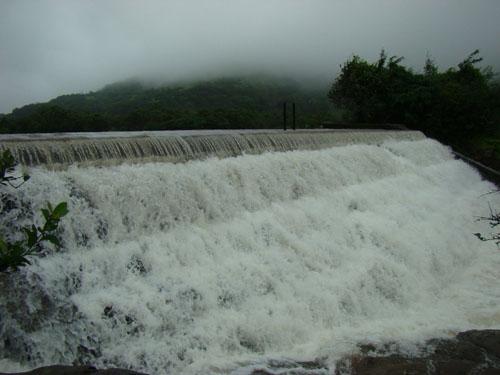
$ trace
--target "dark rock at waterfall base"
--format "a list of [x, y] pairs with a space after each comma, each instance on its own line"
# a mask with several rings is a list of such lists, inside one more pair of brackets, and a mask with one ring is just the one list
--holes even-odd
[[498, 359], [500, 359], [500, 330], [473, 330], [460, 333], [457, 337], [459, 341], [466, 342], [470, 342], [481, 348]]
[[330, 374], [330, 372], [325, 364], [321, 360], [309, 361], [274, 360], [269, 360], [260, 368], [255, 368], [250, 375], [274, 375], [278, 374], [301, 375], [317, 375]]
[[393, 342], [380, 347], [371, 344], [359, 346], [361, 353], [344, 358], [336, 363], [336, 374], [371, 375], [390, 375], [394, 374], [421, 375], [433, 374], [440, 375], [500, 375], [500, 330], [473, 330], [460, 333], [455, 337], [450, 339], [434, 339], [427, 342], [420, 348], [422, 355], [414, 356], [387, 350], [398, 346]]
[[[335, 375], [399, 375], [403, 374], [408, 375], [500, 375], [500, 330], [473, 330], [460, 333], [455, 337], [448, 339], [431, 339], [419, 347], [419, 355], [410, 355], [399, 350], [399, 343], [391, 342], [380, 345], [365, 343], [358, 345], [359, 353], [343, 358], [336, 363], [335, 370]], [[294, 367], [278, 366], [281, 371], [274, 371], [277, 367], [269, 365], [264, 368], [254, 370], [251, 375], [269, 375], [282, 374], [305, 375], [330, 373], [321, 360], [308, 362], [309, 366], [301, 366], [297, 362]]]
[[[29, 375], [91, 375], [89, 374], [96, 375], [147, 375], [145, 374], [136, 372], [128, 370], [120, 369], [109, 369], [99, 370], [94, 367], [90, 366], [65, 366], [56, 365], [52, 366], [48, 366], [35, 369], [31, 371], [19, 373], [16, 374]], [[0, 375], [9, 375], [11, 374], [5, 373], [0, 373]]]
[[[343, 358], [336, 363], [335, 374], [340, 375], [348, 374], [357, 375], [475, 375], [500, 375], [500, 330], [473, 330], [460, 333], [455, 337], [447, 339], [433, 339], [428, 341], [419, 348], [421, 354], [412, 356], [397, 350], [398, 343], [388, 343], [381, 345], [366, 343], [359, 345], [359, 353]], [[281, 374], [296, 375], [331, 374], [330, 370], [323, 360], [318, 359], [309, 362], [283, 361], [269, 361], [261, 368], [254, 368], [252, 375], [270, 375]], [[85, 375], [89, 374], [106, 375], [146, 375], [137, 372], [121, 369], [99, 369], [89, 366], [50, 366], [39, 368], [31, 371], [19, 373], [25, 375]], [[0, 375], [11, 375], [4, 373], [0, 373]]]

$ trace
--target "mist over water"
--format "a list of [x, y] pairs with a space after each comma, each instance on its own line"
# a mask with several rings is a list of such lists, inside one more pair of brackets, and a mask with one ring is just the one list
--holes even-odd
[[[397, 340], [410, 351], [420, 340], [470, 328], [500, 327], [499, 252], [493, 244], [478, 241], [471, 233], [489, 231], [488, 225], [474, 219], [488, 212], [488, 203], [499, 204], [497, 195], [480, 196], [494, 188], [467, 165], [453, 158], [449, 150], [432, 139], [409, 141], [390, 141], [378, 145], [352, 145], [313, 151], [297, 151], [188, 162], [183, 164], [154, 163], [96, 168], [71, 167], [64, 171], [31, 170], [32, 182], [22, 187], [20, 200], [36, 211], [47, 201], [68, 201], [70, 213], [63, 222], [64, 251], [39, 259], [22, 273], [32, 286], [23, 299], [31, 313], [28, 318], [8, 308], [8, 301], [0, 301], [2, 335], [19, 345], [0, 343], [0, 353], [30, 366], [46, 363], [71, 363], [77, 356], [99, 366], [122, 366], [157, 374], [243, 373], [270, 359], [321, 359], [330, 364], [342, 354], [353, 353], [357, 342]], [[23, 217], [22, 208], [8, 214]], [[32, 321], [31, 327], [23, 323], [24, 318]]]

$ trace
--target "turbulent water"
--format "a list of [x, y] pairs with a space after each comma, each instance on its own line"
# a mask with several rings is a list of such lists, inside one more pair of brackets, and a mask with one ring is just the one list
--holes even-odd
[[247, 373], [257, 368], [284, 366], [291, 361], [319, 360], [326, 367], [310, 373], [329, 373], [336, 358], [355, 351], [357, 342], [395, 340], [408, 348], [424, 339], [470, 328], [500, 327], [500, 252], [494, 244], [478, 241], [472, 233], [490, 231], [488, 224], [474, 220], [499, 203], [497, 194], [480, 196], [494, 188], [467, 165], [453, 158], [449, 150], [433, 140], [426, 139], [411, 141], [389, 141], [379, 145], [352, 145], [313, 151], [296, 151], [187, 162], [182, 164], [157, 163], [83, 168], [74, 166], [62, 171], [31, 169], [32, 179], [18, 191], [18, 200], [4, 203], [2, 219], [28, 223], [44, 202], [69, 201], [70, 214], [62, 221], [64, 250], [41, 258], [14, 278], [2, 281], [0, 354], [14, 367], [15, 362], [27, 367], [55, 363], [91, 363], [100, 366], [119, 366], [156, 374]]
[[47, 165], [54, 169], [76, 164], [85, 165], [92, 164], [109, 165], [118, 164], [124, 161], [129, 162], [159, 161], [180, 162], [196, 159], [204, 159], [208, 157], [225, 157], [274, 151], [313, 150], [355, 143], [378, 144], [387, 139], [412, 140], [423, 138], [423, 134], [417, 131], [357, 130], [302, 130], [286, 132], [274, 129], [240, 130], [155, 131], [136, 132], [27, 134], [0, 135], [0, 149], [8, 147], [19, 162], [25, 165]]

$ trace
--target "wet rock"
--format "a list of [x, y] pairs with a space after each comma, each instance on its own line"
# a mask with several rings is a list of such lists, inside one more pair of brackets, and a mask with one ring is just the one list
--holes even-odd
[[100, 356], [101, 354], [100, 349], [98, 348], [89, 347], [85, 345], [79, 344], [77, 347], [78, 358], [77, 363], [73, 362], [73, 364], [79, 364], [92, 363], [92, 360]]
[[132, 272], [134, 272], [140, 275], [145, 275], [148, 271], [144, 263], [138, 256], [134, 255], [131, 259], [129, 263], [127, 265], [127, 269]]
[[330, 374], [330, 372], [325, 364], [320, 359], [312, 361], [303, 361], [281, 360], [270, 360], [260, 368], [255, 368], [251, 373], [251, 375], [274, 375], [278, 374], [295, 375], [325, 375]]
[[112, 306], [106, 306], [103, 311], [103, 315], [108, 318], [113, 318], [115, 315], [115, 311], [114, 311]]
[[425, 361], [421, 359], [411, 359], [398, 356], [382, 357], [375, 357], [367, 356], [365, 357], [353, 358], [351, 365], [351, 372], [355, 374], [364, 375], [401, 374], [414, 375], [427, 373], [427, 367]]
[[477, 373], [480, 375], [500, 375], [500, 369], [489, 368], [484, 370], [483, 370]]
[[[372, 375], [390, 375], [394, 374], [421, 375], [500, 375], [500, 330], [476, 330], [459, 333], [456, 337], [446, 339], [435, 339], [427, 341], [420, 349], [421, 354], [413, 356], [398, 352], [398, 343], [390, 342], [382, 345], [364, 344], [359, 346], [359, 353], [343, 358], [336, 363], [335, 374]], [[330, 370], [323, 360], [318, 360], [306, 362], [283, 360], [269, 360], [263, 367], [253, 369], [252, 375], [262, 375], [283, 374], [296, 375], [331, 374]], [[141, 374], [133, 371], [121, 369], [97, 369], [91, 366], [48, 366], [21, 373], [25, 375], [76, 375], [91, 374], [130, 375]], [[78, 349], [84, 354], [93, 357], [101, 355], [96, 351], [92, 353], [93, 347], [86, 346]], [[107, 306], [106, 316], [111, 314], [112, 308]], [[8, 375], [1, 372], [0, 375]]]
[[[103, 369], [99, 370], [94, 367], [90, 366], [67, 366], [55, 365], [53, 366], [49, 366], [38, 368], [27, 372], [17, 373], [15, 374], [32, 375], [85, 375], [89, 374], [104, 375], [147, 375], [142, 373], [136, 372], [129, 370], [112, 368], [110, 369]], [[14, 373], [0, 373], [0, 375], [10, 375]]]
[[468, 341], [462, 340], [432, 340], [427, 343], [432, 348], [434, 348], [434, 352], [433, 357], [439, 359], [439, 358], [468, 360], [474, 362], [479, 362], [483, 360], [484, 355], [483, 350], [479, 347]]
[[500, 359], [500, 330], [472, 330], [457, 334], [457, 339], [463, 342], [468, 342], [473, 344], [483, 349], [488, 353]]
[[2, 292], [2, 300], [0, 303], [0, 312], [1, 316], [8, 317], [17, 323], [24, 332], [30, 333], [39, 329], [54, 312], [54, 305], [52, 300], [43, 287], [40, 278], [36, 275], [31, 275], [31, 279], [25, 274], [18, 272], [16, 273], [0, 274], [0, 289]]
[[381, 374], [434, 375], [472, 375], [481, 374], [500, 375], [500, 330], [474, 330], [460, 333], [455, 338], [445, 339], [434, 339], [427, 342], [420, 348], [422, 354], [412, 357], [403, 353], [395, 352], [389, 348], [397, 348], [397, 343], [387, 343], [381, 346], [370, 344], [359, 345], [360, 354], [343, 358], [336, 363], [336, 374], [349, 374], [358, 375], [371, 374], [376, 375]]
[[52, 300], [45, 291], [39, 279], [36, 275], [31, 275], [31, 279], [27, 274], [20, 272], [0, 274], [0, 290], [2, 294], [0, 301], [0, 350], [3, 356], [21, 362], [28, 362], [42, 359], [37, 352], [32, 350], [33, 346], [31, 337], [27, 336], [26, 333], [32, 333], [41, 329], [46, 323], [50, 319], [58, 313]]

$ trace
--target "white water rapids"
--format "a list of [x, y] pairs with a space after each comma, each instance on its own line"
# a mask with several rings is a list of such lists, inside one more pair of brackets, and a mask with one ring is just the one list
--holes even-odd
[[[0, 356], [28, 367], [44, 364], [81, 362], [104, 366], [118, 366], [156, 374], [244, 373], [265, 365], [269, 359], [320, 360], [332, 371], [332, 363], [342, 355], [355, 352], [357, 342], [397, 341], [409, 347], [421, 340], [471, 328], [500, 328], [500, 252], [493, 243], [480, 242], [472, 233], [491, 231], [487, 223], [474, 220], [500, 203], [497, 194], [481, 195], [495, 188], [470, 167], [454, 158], [449, 150], [435, 141], [425, 139], [412, 141], [389, 141], [379, 145], [351, 145], [320, 150], [268, 153], [174, 164], [162, 163], [79, 168], [75, 166], [59, 172], [33, 167], [31, 180], [18, 190], [19, 202], [1, 220], [21, 219], [25, 211], [36, 212], [47, 202], [68, 201], [70, 212], [62, 222], [64, 250], [35, 260], [34, 264], [20, 272], [16, 294], [0, 296]], [[16, 298], [22, 298], [22, 306], [11, 308]]]

